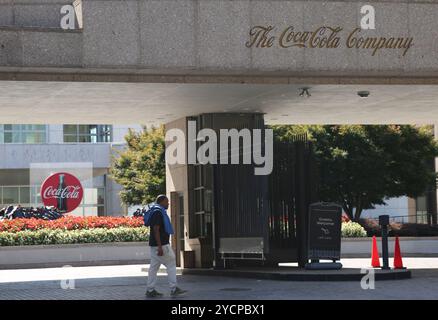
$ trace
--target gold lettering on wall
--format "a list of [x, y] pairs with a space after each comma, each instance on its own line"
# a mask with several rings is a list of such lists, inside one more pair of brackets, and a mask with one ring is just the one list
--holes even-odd
[[281, 48], [291, 48], [295, 47], [299, 48], [330, 49], [335, 49], [344, 46], [350, 49], [368, 49], [371, 55], [375, 56], [377, 52], [387, 49], [401, 50], [403, 57], [413, 45], [413, 37], [392, 37], [394, 36], [385, 37], [361, 36], [361, 28], [356, 28], [343, 34], [345, 28], [339, 27], [321, 26], [312, 31], [306, 31], [296, 30], [293, 25], [278, 31], [275, 26], [270, 25], [266, 26], [262, 26], [258, 25], [251, 28], [249, 34], [249, 40], [244, 44], [249, 48], [271, 48], [277, 46]]

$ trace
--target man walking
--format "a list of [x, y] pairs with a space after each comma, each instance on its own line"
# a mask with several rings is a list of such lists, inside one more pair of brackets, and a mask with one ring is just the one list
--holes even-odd
[[176, 270], [176, 264], [175, 255], [170, 245], [169, 239], [170, 235], [174, 233], [170, 220], [166, 210], [169, 206], [169, 199], [164, 195], [159, 195], [156, 200], [155, 204], [150, 208], [148, 213], [145, 214], [145, 225], [149, 225], [150, 227], [149, 245], [151, 250], [151, 261], [148, 276], [146, 296], [151, 298], [156, 297], [160, 297], [163, 295], [155, 290], [157, 278], [157, 273], [161, 264], [165, 265], [167, 270], [169, 284], [171, 291], [171, 296], [178, 296], [187, 292], [177, 287]]

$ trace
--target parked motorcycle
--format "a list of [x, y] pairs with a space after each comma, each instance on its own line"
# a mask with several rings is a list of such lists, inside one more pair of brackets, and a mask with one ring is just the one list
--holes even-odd
[[143, 215], [143, 210], [139, 208], [133, 213], [134, 218], [135, 217], [142, 217]]
[[8, 206], [0, 210], [0, 220], [11, 220], [21, 218], [32, 218], [48, 220], [55, 220], [60, 218], [63, 216], [54, 206], [48, 207], [43, 207], [37, 208], [29, 207], [31, 208], [26, 208], [19, 206]]

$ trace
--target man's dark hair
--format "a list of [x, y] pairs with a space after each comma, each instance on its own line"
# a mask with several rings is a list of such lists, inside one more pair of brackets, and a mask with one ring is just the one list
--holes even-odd
[[167, 196], [162, 194], [163, 195], [160, 195], [157, 197], [155, 202], [158, 204], [159, 204], [166, 199], [167, 199]]

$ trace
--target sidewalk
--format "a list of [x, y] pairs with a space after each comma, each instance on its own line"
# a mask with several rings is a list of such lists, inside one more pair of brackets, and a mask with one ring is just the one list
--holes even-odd
[[[191, 275], [178, 276], [179, 285], [183, 288], [189, 290], [189, 294], [178, 299], [192, 299], [196, 300], [213, 299], [243, 299], [247, 300], [268, 299], [396, 299], [438, 299], [438, 258], [407, 258], [404, 263], [413, 270], [413, 278], [405, 280], [376, 282], [376, 290], [362, 290], [359, 281], [347, 282], [300, 282], [246, 279], [223, 277], [197, 276]], [[0, 300], [31, 299], [65, 300], [74, 299], [86, 300], [107, 299], [121, 299], [144, 300], [147, 273], [141, 270], [149, 265], [131, 265], [127, 266], [87, 267], [14, 270], [0, 270]], [[166, 294], [164, 299], [168, 299], [169, 295], [165, 273], [160, 272], [158, 290]], [[368, 259], [346, 259], [342, 261], [345, 266], [365, 266], [369, 263]], [[75, 289], [61, 289], [67, 281]]]

